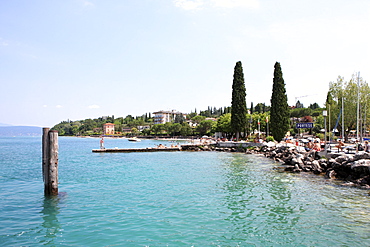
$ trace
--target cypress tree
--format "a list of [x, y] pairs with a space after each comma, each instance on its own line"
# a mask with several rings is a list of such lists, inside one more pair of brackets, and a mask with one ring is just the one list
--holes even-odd
[[235, 134], [238, 141], [240, 132], [244, 131], [247, 123], [246, 116], [247, 112], [246, 101], [246, 91], [243, 72], [242, 64], [239, 60], [235, 65], [234, 72], [232, 90], [231, 114], [231, 127], [233, 132]]
[[290, 120], [289, 115], [290, 117], [289, 105], [288, 107], [285, 85], [281, 68], [280, 63], [276, 62], [274, 68], [273, 88], [272, 93], [271, 99], [270, 118], [270, 130], [275, 140], [280, 141], [284, 137], [286, 133], [289, 129], [290, 124]]

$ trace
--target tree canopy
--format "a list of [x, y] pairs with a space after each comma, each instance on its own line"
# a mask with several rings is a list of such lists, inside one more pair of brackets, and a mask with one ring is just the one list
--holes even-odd
[[289, 107], [287, 102], [287, 98], [284, 79], [283, 80], [283, 75], [280, 64], [279, 62], [276, 62], [274, 68], [273, 88], [272, 93], [271, 99], [270, 118], [271, 119], [270, 124], [270, 129], [273, 136], [275, 140], [280, 141], [285, 135], [289, 129], [290, 123], [290, 117], [289, 119], [290, 114]]
[[232, 87], [232, 91], [231, 114], [231, 126], [232, 130], [236, 135], [237, 141], [241, 132], [245, 131], [247, 121], [246, 120], [247, 109], [246, 104], [246, 91], [243, 71], [242, 64], [240, 61], [236, 63], [234, 70], [234, 76]]
[[[347, 137], [351, 130], [356, 130], [357, 120], [357, 107], [358, 89], [359, 91], [359, 101], [360, 111], [359, 113], [362, 124], [368, 122], [369, 114], [367, 114], [368, 109], [370, 105], [370, 98], [367, 96], [370, 94], [370, 90], [369, 86], [366, 81], [362, 80], [364, 79], [353, 74], [352, 77], [349, 81], [345, 81], [344, 77], [338, 76], [336, 82], [329, 82], [329, 89], [326, 102], [326, 107], [331, 117], [328, 125], [330, 130], [335, 127], [336, 122], [338, 122], [337, 129], [341, 134], [344, 127], [345, 137]], [[342, 126], [342, 120], [337, 121], [338, 116], [344, 117], [344, 126]], [[343, 112], [340, 114], [341, 108]], [[342, 105], [344, 106], [344, 109], [342, 109]]]

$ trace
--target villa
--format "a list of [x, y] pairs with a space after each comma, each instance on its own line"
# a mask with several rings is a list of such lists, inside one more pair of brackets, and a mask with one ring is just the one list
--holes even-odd
[[103, 134], [106, 135], [114, 135], [115, 131], [115, 125], [112, 123], [105, 123], [103, 126]]

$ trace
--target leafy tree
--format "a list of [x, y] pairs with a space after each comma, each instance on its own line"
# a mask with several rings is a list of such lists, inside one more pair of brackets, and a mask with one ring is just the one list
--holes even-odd
[[170, 122], [166, 122], [163, 126], [164, 126], [164, 130], [168, 133], [166, 134], [170, 134], [172, 125], [174, 124]]
[[310, 104], [309, 107], [310, 109], [314, 110], [318, 108], [320, 108], [320, 106], [315, 102], [314, 104]]
[[316, 109], [312, 111], [311, 116], [313, 117], [317, 117], [321, 115], [322, 115], [323, 110], [325, 110], [325, 108], [316, 108]]
[[209, 110], [204, 110], [206, 111], [200, 111], [199, 115], [202, 116], [207, 117], [211, 117], [211, 114]]
[[290, 117], [299, 118], [306, 116], [310, 116], [312, 114], [313, 110], [310, 108], [295, 108], [290, 111]]
[[179, 123], [173, 123], [170, 127], [169, 129], [169, 133], [174, 136], [175, 135], [181, 131], [182, 125]]
[[155, 135], [159, 135], [157, 134], [160, 133], [164, 130], [164, 124], [156, 124], [151, 127], [151, 131], [153, 131]]
[[135, 134], [135, 135], [139, 132], [137, 128], [134, 127], [131, 129], [131, 133]]
[[128, 115], [123, 119], [123, 123], [125, 124], [129, 124], [131, 121], [135, 120], [133, 119], [135, 118], [130, 115]]
[[198, 116], [194, 116], [191, 120], [195, 122], [197, 124], [198, 124], [202, 121], [204, 121], [206, 117], [204, 116], [196, 115]]
[[150, 135], [150, 131], [151, 133], [150, 129], [143, 129], [142, 132], [143, 135]]
[[199, 133], [201, 135], [209, 134], [211, 132], [212, 128], [215, 123], [214, 121], [210, 120], [204, 120], [200, 122], [199, 125], [197, 125], [196, 129]]
[[181, 128], [180, 133], [182, 136], [188, 136], [192, 134], [192, 128], [185, 122], [181, 124]]
[[122, 129], [122, 120], [124, 119], [120, 118], [117, 118], [119, 119], [115, 119], [114, 123], [115, 127], [116, 132], [117, 131], [121, 131]]
[[231, 113], [231, 107], [224, 107], [223, 113], [226, 114], [227, 113]]
[[79, 131], [79, 126], [77, 125], [73, 125], [71, 129], [71, 134], [73, 135], [77, 135]]
[[267, 132], [267, 124], [266, 119], [270, 117], [269, 116], [268, 113], [258, 113], [256, 112], [252, 114], [247, 114], [248, 123], [248, 127], [249, 131], [247, 132], [253, 132], [258, 131], [259, 128], [261, 132]]
[[219, 117], [216, 124], [216, 130], [217, 132], [221, 132], [228, 138], [230, 138], [232, 136], [231, 121], [231, 113], [227, 113]]
[[188, 114], [186, 118], [190, 120], [191, 119], [196, 116], [197, 116], [197, 113], [193, 112], [189, 114]]
[[255, 112], [260, 113], [265, 113], [268, 108], [266, 107], [265, 103], [258, 103], [254, 108]]
[[276, 62], [274, 68], [273, 88], [272, 93], [271, 99], [270, 118], [270, 130], [275, 140], [280, 141], [284, 137], [286, 133], [289, 129], [290, 121], [289, 115], [290, 115], [286, 92], [285, 85], [281, 68], [280, 63]]
[[[64, 130], [65, 129], [59, 129], [57, 130], [59, 135], [62, 136], [64, 136], [66, 134]], [[56, 129], [55, 128], [55, 130], [56, 130]]]
[[185, 120], [184, 116], [182, 115], [184, 114], [177, 114], [175, 118], [174, 123], [177, 123], [182, 124]]
[[357, 78], [356, 75], [352, 75], [351, 81], [345, 81], [343, 77], [339, 76], [336, 82], [329, 82], [329, 90], [327, 98], [326, 107], [330, 115], [334, 116], [329, 124], [329, 129], [333, 128], [335, 124], [336, 119], [340, 112], [342, 107], [342, 101], [343, 99], [344, 111], [344, 126], [342, 126], [342, 121], [339, 121], [337, 128], [340, 133], [344, 127], [345, 133], [345, 138], [348, 139], [349, 131], [357, 129], [357, 102], [358, 88], [360, 92], [359, 104], [360, 102], [360, 115], [364, 118], [363, 122], [368, 122], [369, 114], [370, 97], [367, 96], [370, 94], [370, 89], [366, 81], [363, 80], [363, 78]]
[[324, 127], [324, 118], [321, 113], [321, 115], [317, 117], [315, 121], [314, 128], [312, 130], [313, 134], [314, 132], [316, 136], [319, 134], [321, 134], [321, 129], [325, 128]]
[[232, 89], [231, 116], [231, 126], [232, 130], [236, 135], [236, 139], [239, 140], [240, 133], [245, 131], [247, 121], [246, 120], [247, 109], [246, 104], [246, 91], [243, 71], [242, 64], [240, 61], [235, 64], [234, 72]]

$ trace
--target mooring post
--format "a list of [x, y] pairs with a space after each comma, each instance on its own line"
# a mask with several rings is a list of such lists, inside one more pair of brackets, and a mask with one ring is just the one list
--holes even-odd
[[43, 128], [42, 143], [42, 171], [44, 184], [45, 188], [45, 193], [46, 191], [46, 186], [48, 179], [48, 172], [45, 171], [48, 171], [49, 151], [49, 132], [50, 128]]
[[48, 128], [43, 128], [42, 149], [43, 154], [42, 155], [42, 160], [43, 164], [42, 165], [44, 185], [44, 195], [58, 195], [58, 131], [51, 130]]

